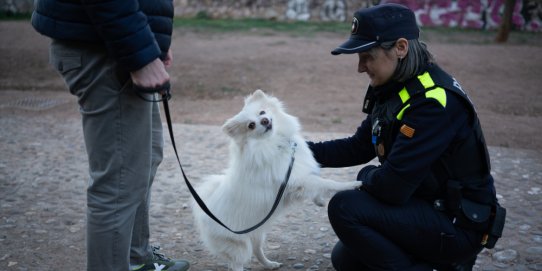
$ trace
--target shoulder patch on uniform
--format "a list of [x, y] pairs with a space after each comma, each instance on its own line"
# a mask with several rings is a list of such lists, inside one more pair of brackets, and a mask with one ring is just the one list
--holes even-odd
[[414, 136], [415, 130], [414, 128], [407, 126], [409, 125], [403, 124], [400, 128], [400, 132], [404, 135], [409, 138], [412, 138]]
[[426, 98], [433, 98], [439, 102], [445, 109], [447, 100], [446, 91], [442, 88], [438, 87], [436, 88], [435, 88], [426, 92]]

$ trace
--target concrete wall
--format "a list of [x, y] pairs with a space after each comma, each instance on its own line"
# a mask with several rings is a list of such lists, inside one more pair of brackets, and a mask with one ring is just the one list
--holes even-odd
[[[505, 0], [360, 0], [356, 1], [352, 0], [246, 0], [239, 1], [229, 0], [176, 0], [176, 16], [195, 16], [199, 11], [213, 18], [264, 18], [281, 20], [326, 21], [349, 21], [355, 10], [363, 7], [367, 7], [382, 3], [401, 3], [414, 10], [419, 24], [423, 26], [439, 26], [484, 29], [495, 29], [500, 25]], [[513, 24], [515, 29], [530, 31], [542, 31], [542, 0], [516, 0], [513, 16]]]
[[[208, 16], [212, 18], [260, 18], [282, 20], [323, 21], [349, 21], [354, 11], [360, 8], [372, 6], [381, 3], [391, 2], [404, 4], [414, 10], [419, 24], [423, 26], [439, 26], [484, 29], [494, 29], [499, 26], [504, 6], [504, 0], [356, 0], [221, 0], [174, 0], [176, 16], [183, 16], [192, 17], [198, 14]], [[513, 15], [513, 24], [515, 29], [538, 32], [542, 31], [542, 0], [517, 0]], [[0, 0], [0, 12], [5, 14], [28, 13], [32, 11], [34, 0]]]

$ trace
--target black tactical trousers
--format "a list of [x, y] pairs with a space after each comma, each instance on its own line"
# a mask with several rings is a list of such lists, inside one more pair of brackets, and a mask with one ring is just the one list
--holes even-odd
[[430, 202], [414, 198], [404, 205], [389, 205], [378, 200], [365, 191], [350, 190], [337, 193], [330, 201], [328, 209], [328, 214], [332, 227], [340, 240], [336, 245], [332, 253], [332, 262], [335, 269], [341, 271], [384, 270], [410, 270], [429, 271], [445, 265], [464, 262], [474, 258], [481, 248], [480, 242], [483, 234], [477, 232], [456, 227], [453, 223], [453, 218], [440, 211], [435, 210]]

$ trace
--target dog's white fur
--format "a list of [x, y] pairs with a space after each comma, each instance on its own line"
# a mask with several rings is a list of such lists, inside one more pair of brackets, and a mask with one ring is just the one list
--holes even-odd
[[240, 231], [252, 226], [259, 222], [268, 214], [276, 197], [279, 188], [285, 177], [292, 155], [292, 143], [296, 143], [295, 160], [289, 181], [282, 200], [271, 218], [259, 228], [247, 234], [233, 234], [212, 220], [193, 202], [192, 208], [197, 226], [204, 245], [213, 254], [229, 262], [230, 268], [235, 271], [242, 271], [244, 266], [250, 259], [253, 252], [259, 262], [269, 269], [280, 268], [280, 263], [268, 260], [264, 253], [265, 235], [273, 221], [291, 204], [307, 198], [312, 200], [321, 207], [325, 204], [324, 198], [336, 191], [350, 189], [358, 186], [360, 182], [337, 182], [319, 177], [319, 167], [300, 132], [301, 128], [297, 118], [286, 113], [281, 102], [277, 98], [267, 95], [260, 89], [245, 99], [245, 104], [241, 112], [225, 122], [222, 130], [231, 138], [229, 166], [223, 175], [211, 175], [196, 190], [213, 214], [232, 230]]

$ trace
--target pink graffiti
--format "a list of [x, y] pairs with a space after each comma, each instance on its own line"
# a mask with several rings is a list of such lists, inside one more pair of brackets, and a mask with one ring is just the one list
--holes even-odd
[[[413, 10], [416, 16], [418, 23], [423, 26], [438, 26], [468, 28], [483, 29], [493, 29], [498, 28], [501, 22], [504, 9], [504, 4], [505, 0], [394, 0], [390, 1], [382, 0], [381, 3], [398, 3], [407, 6]], [[542, 31], [541, 21], [536, 13], [528, 23], [521, 14], [524, 1], [517, 0], [513, 12], [512, 21], [514, 28], [532, 31]]]
[[[495, 28], [499, 26], [502, 20], [502, 15], [504, 12], [504, 0], [496, 0], [494, 1], [490, 1], [489, 13], [488, 20], [489, 28]], [[521, 12], [523, 1], [516, 1], [516, 3], [512, 17], [512, 22], [516, 27], [521, 28], [525, 22], [524, 22], [523, 18], [520, 13]]]

